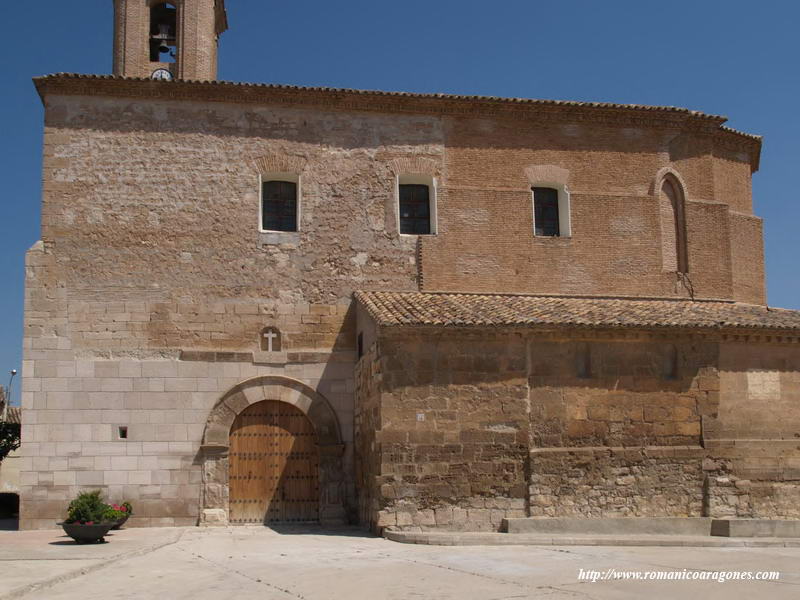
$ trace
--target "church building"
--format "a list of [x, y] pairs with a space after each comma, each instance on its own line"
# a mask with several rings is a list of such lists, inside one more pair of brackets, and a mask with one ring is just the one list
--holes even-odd
[[499, 530], [503, 518], [641, 516], [800, 517], [800, 312], [766, 306], [761, 219], [752, 213], [751, 175], [759, 168], [761, 138], [727, 128], [724, 117], [670, 107], [334, 89], [216, 81], [218, 40], [228, 27], [224, 0], [115, 0], [114, 75], [54, 74], [34, 79], [45, 109], [41, 238], [27, 254], [20, 474], [21, 528], [54, 528], [78, 491], [100, 489], [109, 501], [133, 503], [133, 526], [231, 525], [312, 522], [406, 529]]

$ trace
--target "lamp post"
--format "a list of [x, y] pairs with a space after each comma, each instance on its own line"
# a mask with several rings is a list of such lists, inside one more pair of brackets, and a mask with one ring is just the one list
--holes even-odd
[[14, 377], [17, 373], [17, 369], [11, 369], [10, 374], [9, 383], [6, 389], [6, 394], [5, 401], [3, 406], [2, 417], [0, 420], [4, 421], [8, 420], [7, 419], [8, 408], [11, 401], [11, 391]]

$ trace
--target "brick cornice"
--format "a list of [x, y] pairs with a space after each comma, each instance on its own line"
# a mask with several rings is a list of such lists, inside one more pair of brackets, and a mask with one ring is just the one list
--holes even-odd
[[284, 103], [294, 105], [385, 112], [402, 112], [467, 116], [484, 116], [491, 115], [521, 117], [532, 116], [537, 119], [620, 123], [629, 124], [682, 126], [706, 132], [716, 131], [727, 118], [715, 115], [708, 115], [680, 108], [596, 103], [571, 102], [434, 94], [422, 94], [329, 88], [205, 81], [187, 81], [161, 82], [142, 78], [65, 74], [57, 74], [33, 79], [42, 98], [50, 94], [59, 95], [113, 96], [122, 97], [258, 104]]
[[722, 144], [750, 152], [750, 164], [757, 165], [761, 144], [761, 137], [742, 133], [723, 126], [728, 118], [674, 107], [509, 98], [397, 92], [208, 81], [186, 81], [162, 82], [139, 78], [126, 78], [114, 76], [67, 74], [62, 73], [35, 78], [34, 83], [43, 100], [49, 95], [74, 95], [248, 104], [284, 104], [288, 106], [393, 113], [405, 113], [470, 117], [493, 117], [548, 122], [583, 122], [614, 126], [679, 129], [712, 136]]

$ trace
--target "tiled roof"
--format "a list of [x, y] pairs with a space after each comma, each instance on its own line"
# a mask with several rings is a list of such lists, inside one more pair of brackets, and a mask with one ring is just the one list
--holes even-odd
[[356, 292], [356, 298], [380, 326], [564, 326], [588, 328], [660, 328], [729, 330], [734, 329], [782, 331], [800, 333], [800, 311], [768, 308], [763, 306], [720, 301], [663, 300], [476, 294], [406, 292], [361, 292]]
[[33, 78], [41, 96], [48, 83], [75, 81], [79, 80], [111, 83], [144, 82], [148, 84], [148, 94], [155, 95], [159, 91], [175, 91], [175, 97], [184, 95], [188, 89], [228, 89], [236, 93], [240, 101], [249, 101], [260, 92], [268, 92], [288, 94], [316, 94], [324, 96], [326, 104], [330, 104], [332, 99], [347, 97], [387, 98], [464, 103], [501, 106], [518, 105], [526, 106], [555, 107], [602, 111], [612, 111], [677, 117], [691, 120], [707, 122], [721, 130], [749, 140], [760, 145], [761, 136], [744, 133], [722, 125], [728, 120], [725, 116], [710, 114], [681, 107], [652, 105], [522, 98], [510, 97], [432, 93], [422, 93], [311, 86], [221, 81], [179, 80], [169, 82], [157, 81], [147, 78], [89, 74], [67, 73], [61, 72]]
[[[680, 113], [700, 118], [723, 122], [727, 120], [726, 116], [715, 115], [680, 107], [651, 105], [537, 99], [491, 96], [447, 94], [443, 93], [422, 93], [327, 87], [323, 86], [303, 86], [279, 84], [221, 81], [179, 80], [166, 83], [170, 85], [181, 84], [204, 84], [210, 86], [233, 86], [241, 88], [255, 88], [281, 90], [312, 91], [362, 95], [415, 98], [476, 101], [561, 106], [604, 108]], [[115, 75], [107, 75], [68, 73], [55, 73], [35, 78], [35, 81], [45, 81], [49, 79], [84, 79], [152, 82], [151, 78], [127, 77]]]

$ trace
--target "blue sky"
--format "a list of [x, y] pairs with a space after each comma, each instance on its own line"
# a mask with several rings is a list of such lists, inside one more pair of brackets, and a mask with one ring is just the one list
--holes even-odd
[[[659, 3], [645, 0], [561, 0], [555, 3], [535, 0], [319, 1], [227, 0], [231, 29], [222, 38], [219, 78], [227, 80], [357, 88], [670, 105], [727, 115], [730, 127], [765, 136], [760, 171], [754, 178], [755, 212], [765, 219], [768, 298], [771, 305], [800, 309], [800, 286], [796, 262], [800, 249], [800, 208], [793, 182], [800, 163], [800, 34], [800, 1], [680, 0]], [[0, 222], [0, 384], [6, 385], [9, 370], [21, 366], [24, 253], [38, 238], [41, 185], [42, 108], [31, 81], [32, 76], [56, 72], [111, 73], [112, 0], [47, 1], [43, 2], [8, 2], [3, 6], [6, 26], [0, 40], [3, 92], [0, 96], [0, 169], [4, 218]]]

